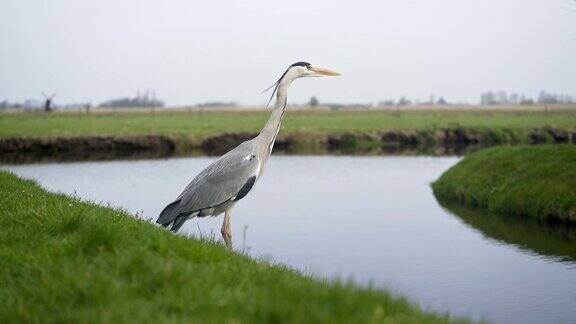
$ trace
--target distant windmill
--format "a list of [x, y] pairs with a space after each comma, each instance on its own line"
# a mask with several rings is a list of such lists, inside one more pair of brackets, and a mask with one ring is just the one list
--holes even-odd
[[44, 112], [48, 113], [52, 111], [52, 106], [51, 108], [53, 98], [55, 97], [56, 93], [55, 91], [51, 96], [46, 95], [43, 91], [42, 94], [46, 99], [44, 107]]

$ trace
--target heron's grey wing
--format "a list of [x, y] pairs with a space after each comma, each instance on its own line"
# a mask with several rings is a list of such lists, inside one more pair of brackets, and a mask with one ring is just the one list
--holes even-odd
[[250, 147], [246, 142], [227, 153], [207, 167], [193, 179], [175, 201], [164, 208], [156, 222], [166, 227], [172, 224], [172, 230], [177, 231], [181, 224], [174, 224], [178, 218], [182, 224], [187, 219], [180, 216], [190, 215], [195, 212], [212, 207], [216, 206], [230, 200], [239, 200], [249, 192], [255, 181], [259, 171], [260, 163], [256, 155]]
[[191, 212], [215, 206], [234, 198], [241, 198], [240, 195], [244, 195], [248, 192], [242, 192], [242, 189], [248, 184], [252, 186], [258, 173], [259, 165], [258, 157], [249, 150], [239, 148], [226, 154], [203, 170], [186, 188], [179, 196], [181, 212]]

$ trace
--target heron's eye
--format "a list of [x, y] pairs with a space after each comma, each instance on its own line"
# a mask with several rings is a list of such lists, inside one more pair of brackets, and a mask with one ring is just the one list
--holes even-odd
[[308, 65], [307, 68], [309, 70], [313, 67], [310, 65]]

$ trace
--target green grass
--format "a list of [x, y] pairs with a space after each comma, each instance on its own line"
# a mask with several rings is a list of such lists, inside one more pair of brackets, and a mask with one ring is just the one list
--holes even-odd
[[478, 206], [500, 214], [526, 216], [541, 220], [550, 220], [576, 223], [576, 145], [538, 145], [534, 146], [497, 147], [483, 150], [468, 155], [456, 165], [444, 173], [432, 186], [435, 194], [440, 200], [451, 201], [456, 201], [469, 206]]
[[[284, 122], [282, 133], [286, 135], [340, 134], [353, 132], [374, 133], [381, 131], [426, 131], [442, 128], [470, 128], [482, 131], [489, 129], [497, 136], [502, 132], [520, 132], [539, 127], [552, 127], [571, 131], [576, 130], [576, 110], [531, 111], [527, 110], [505, 111], [487, 110], [463, 110], [433, 111], [420, 110], [396, 112], [390, 111], [327, 112], [323, 111], [292, 111], [288, 110]], [[268, 118], [269, 112], [209, 112], [202, 115], [179, 112], [164, 112], [155, 114], [139, 113], [99, 114], [83, 115], [70, 113], [36, 114], [0, 114], [0, 138], [13, 137], [46, 137], [92, 135], [137, 135], [150, 134], [181, 135], [201, 139], [207, 136], [229, 132], [258, 132]]]
[[0, 172], [0, 307], [0, 323], [35, 322], [77, 323], [82, 322], [180, 322], [270, 322], [349, 323], [372, 322], [399, 323], [440, 323], [450, 321], [447, 317], [420, 310], [406, 301], [379, 290], [358, 287], [350, 283], [330, 282], [311, 278], [284, 267], [254, 260], [242, 255], [228, 251], [221, 244], [191, 239], [172, 234], [151, 224], [128, 216], [125, 212], [104, 207], [59, 194], [48, 193], [31, 181], [26, 181], [6, 172]]

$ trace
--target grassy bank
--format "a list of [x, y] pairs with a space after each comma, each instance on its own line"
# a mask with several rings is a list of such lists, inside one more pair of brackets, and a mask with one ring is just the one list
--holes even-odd
[[287, 268], [253, 260], [225, 249], [222, 245], [190, 239], [172, 234], [153, 225], [129, 216], [123, 212], [84, 202], [63, 195], [48, 193], [32, 182], [22, 180], [7, 172], [0, 172], [0, 291], [0, 323], [30, 322], [211, 322], [348, 322], [429, 323], [448, 322], [448, 318], [422, 311], [403, 300], [393, 297], [386, 292], [360, 288], [349, 284], [333, 283], [312, 279]]
[[[311, 153], [380, 154], [401, 151], [432, 152], [459, 152], [472, 146], [483, 147], [500, 144], [576, 143], [576, 109], [538, 110], [519, 109], [513, 110], [484, 110], [452, 110], [360, 111], [289, 111], [275, 146], [276, 151], [303, 154]], [[136, 152], [149, 151], [161, 156], [186, 155], [197, 152], [210, 155], [220, 155], [247, 139], [253, 138], [264, 124], [269, 115], [269, 111], [214, 111], [201, 114], [179, 111], [167, 111], [153, 114], [141, 112], [101, 113], [87, 115], [69, 113], [37, 114], [0, 114], [0, 153], [21, 155], [54, 156], [65, 154], [76, 158], [100, 152], [117, 156], [125, 156]], [[15, 158], [2, 159], [9, 162]]]
[[526, 216], [536, 219], [576, 223], [576, 147], [571, 145], [539, 145], [535, 146], [497, 147], [476, 152], [468, 155], [456, 165], [447, 171], [432, 185], [435, 195], [441, 200], [458, 202], [465, 205], [481, 207], [500, 214]]
[[[284, 120], [282, 135], [298, 135], [362, 133], [373, 134], [384, 131], [396, 131], [411, 132], [433, 130], [445, 128], [456, 128], [518, 132], [520, 136], [523, 131], [543, 127], [550, 127], [569, 131], [576, 130], [576, 109], [550, 110], [551, 111], [535, 110], [444, 110], [376, 111], [343, 111], [339, 112], [321, 111], [293, 111], [289, 110]], [[96, 135], [161, 135], [184, 136], [200, 139], [224, 133], [251, 133], [258, 132], [264, 124], [269, 115], [268, 111], [224, 112], [207, 112], [201, 115], [172, 111], [152, 114], [144, 113], [94, 114], [86, 115], [66, 113], [40, 114], [0, 114], [0, 138], [17, 137], [62, 137]]]

